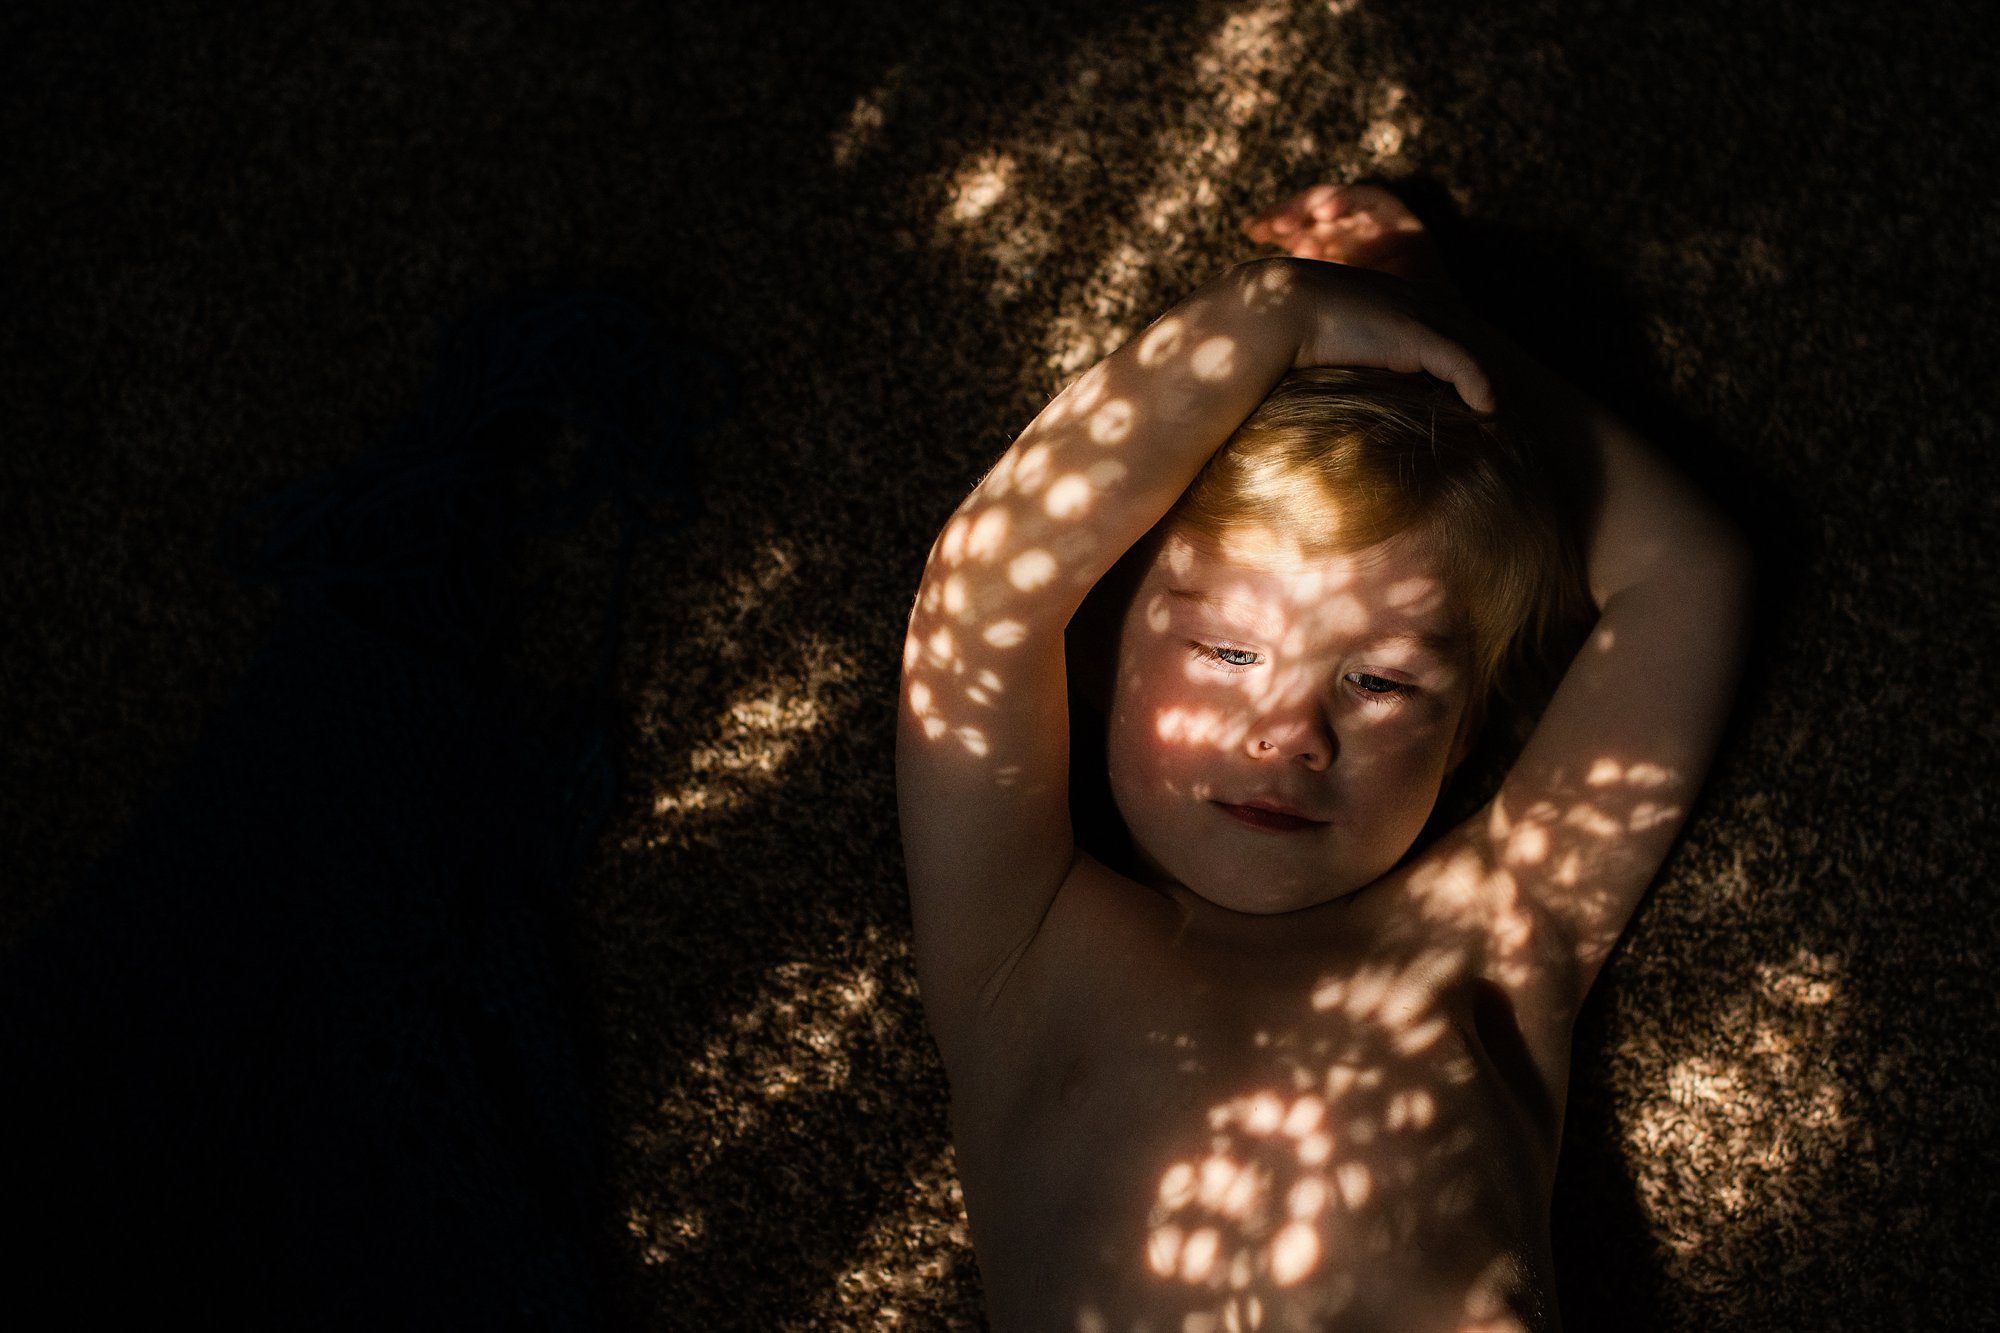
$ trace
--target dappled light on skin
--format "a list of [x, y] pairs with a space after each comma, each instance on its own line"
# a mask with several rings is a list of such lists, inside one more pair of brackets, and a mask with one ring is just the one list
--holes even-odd
[[[1228, 910], [1274, 914], [1314, 906], [1366, 885], [1390, 869], [1420, 831], [1448, 771], [1469, 691], [1470, 663], [1458, 614], [1420, 547], [1398, 539], [1346, 556], [1310, 556], [1284, 534], [1249, 526], [1214, 537], [1170, 525], [1136, 591], [1118, 640], [1107, 755], [1117, 804], [1157, 875], [1170, 877]], [[1229, 815], [1230, 807], [1275, 802], [1317, 826], [1278, 837]]]
[[[1685, 795], [1689, 785], [1679, 772], [1654, 762], [1602, 756], [1575, 775], [1559, 769], [1544, 775], [1536, 790], [1544, 795], [1516, 811], [1504, 791], [1489, 806], [1486, 833], [1498, 856], [1499, 880], [1548, 886], [1541, 893], [1542, 910], [1567, 939], [1580, 966], [1592, 967], [1608, 953], [1625, 926], [1626, 906], [1592, 890], [1592, 884], [1617, 883], [1630, 865], [1658, 861], [1650, 847], [1678, 827], [1686, 815]], [[1590, 643], [1583, 652], [1608, 651]]]
[[[1117, 455], [1132, 433], [1139, 410], [1132, 397], [1113, 392], [1101, 367], [1093, 367], [1057, 397], [992, 469], [945, 527], [934, 546], [904, 648], [904, 701], [926, 739], [957, 744], [969, 760], [986, 760], [994, 780], [1018, 767], [1018, 756], [997, 752], [978, 715], [1008, 693], [1011, 652], [1025, 642], [1056, 594], [1081, 600], [1086, 585], [1074, 579], [1063, 585], [1067, 553], [1093, 540], [1087, 524], [1100, 498], [1126, 484], [1132, 467]], [[1149, 336], [1154, 371], [1200, 380], [1231, 373], [1228, 339], [1210, 338], [1193, 347], [1179, 347], [1172, 328]]]
[[[1137, 1315], [1183, 1321], [1158, 1327], [1301, 1328], [1344, 1316], [1365, 1327], [1427, 1327], [1434, 1312], [1459, 1327], [1528, 1327], [1513, 1317], [1522, 1296], [1520, 1264], [1482, 1219], [1508, 1207], [1506, 1170], [1482, 1153], [1491, 1106], [1472, 1094], [1481, 1069], [1449, 1015], [1437, 980], [1464, 966], [1463, 954], [1443, 948], [1320, 977], [1288, 1026], [1257, 1030], [1253, 1044], [1267, 1079], [1212, 1103], [1181, 1135], [1188, 1149], [1155, 1172], [1142, 1232], [1122, 1268], [1128, 1290], [1094, 1292], [1080, 1306], [1117, 1329]], [[1408, 1305], [1411, 1278], [1428, 1267], [1421, 1298]], [[1200, 1044], [1156, 1034], [1163, 1046], [1200, 1052]], [[1200, 1054], [1181, 1063], [1186, 1075], [1205, 1071]]]
[[[1563, 948], [1582, 962], [1608, 950], [1623, 919], [1587, 888], [1674, 831], [1690, 799], [1686, 777], [1645, 754], [1592, 753], [1586, 762], [1539, 776], [1530, 800], [1503, 798], [1392, 879], [1430, 814], [1456, 754], [1470, 686], [1464, 609], [1421, 542], [1397, 538], [1345, 555], [1308, 554], [1284, 533], [1250, 526], [1211, 536], [1168, 525], [1117, 629], [1109, 688], [1108, 776], [1141, 861], [1130, 873], [1177, 911], [1190, 950], [1209, 943], [1274, 954], [1321, 929], [1348, 897], [1392, 882], [1397, 911], [1376, 924], [1372, 953], [1314, 973], [1286, 992], [1287, 1022], [1181, 1045], [1154, 1074], [1176, 1091], [1148, 1096], [1157, 1133], [1102, 1208], [1126, 1220], [1091, 1234], [1109, 1249], [1067, 1307], [1078, 1327], [1284, 1328], [1334, 1316], [1395, 1327], [1396, 1302], [1429, 1301], [1426, 1327], [1535, 1328], [1537, 1264], [1522, 1248], [1538, 1223], [1521, 1220], [1553, 1167], [1555, 1111], [1522, 1111], [1561, 1096], [1497, 1070], [1466, 1006], [1468, 976], [1510, 995], [1531, 988]], [[1128, 509], [1123, 449], [1142, 436], [1146, 413], [1230, 358], [1170, 327], [1141, 339], [1154, 393], [1093, 367], [1043, 412], [949, 519], [932, 549], [904, 643], [904, 735], [953, 761], [925, 772], [977, 798], [1051, 769], [1037, 747], [1068, 747], [1063, 717], [1010, 730], [994, 725], [995, 704], [1022, 696], [1024, 674], [1061, 668], [1022, 645], [1056, 643], [1102, 564], [1067, 554], [1102, 537], [1095, 517]], [[1274, 830], [1228, 810], [1255, 800], [1292, 807], [1313, 827]], [[1687, 1097], [1731, 1086], [1696, 1068], [1677, 1085]], [[1099, 1139], [1107, 1171], [1134, 1139]], [[1252, 298], [1265, 270], [1254, 270], [1237, 289]], [[1601, 633], [1583, 651], [1620, 651]], [[1065, 808], [1045, 776], [1047, 810]]]
[[[1474, 829], [1391, 877], [1430, 813], [1455, 756], [1469, 686], [1461, 607], [1422, 550], [1393, 543], [1342, 558], [1306, 557], [1277, 533], [1248, 531], [1195, 542], [1170, 531], [1124, 622], [1109, 680], [1112, 790], [1143, 861], [1120, 884], [1176, 929], [1171, 947], [1247, 984], [1158, 1021], [1154, 1060], [1096, 1045], [1074, 1063], [1107, 1067], [1094, 1095], [1051, 1073], [1047, 1135], [993, 1145], [994, 1197], [1016, 1188], [1020, 1235], [1049, 1236], [1033, 1285], [1063, 1293], [1009, 1326], [1089, 1330], [1294, 1328], [1338, 1318], [1359, 1327], [1518, 1330], [1546, 1326], [1532, 1245], [1560, 1118], [1520, 1059], [1500, 1069], [1514, 1002], [1565, 948], [1596, 957], [1616, 938], [1613, 904], [1592, 901], [1586, 887], [1622, 861], [1643, 862], [1684, 817], [1691, 780], [1643, 752], [1598, 754], [1490, 807]], [[1168, 504], [1125, 451], [1190, 401], [1228, 391], [1249, 357], [1171, 316], [1144, 331], [1114, 372], [1093, 364], [1050, 403], [960, 506], [931, 550], [904, 648], [903, 735], [924, 754], [923, 778], [973, 802], [1032, 779], [1007, 805], [1030, 831], [1063, 827], [1061, 657], [1049, 651], [1114, 553], [1096, 525]], [[1288, 5], [1246, 5], [1227, 17], [1194, 77], [1230, 94], [1207, 150], [1227, 157], [1296, 56]], [[1127, 340], [1166, 247], [1114, 235], [1080, 305], [1049, 329], [1048, 362], [1068, 374]], [[953, 180], [940, 227], [993, 255], [1032, 201], [1012, 148], [967, 160]], [[1215, 198], [1186, 184], [1185, 152], [1126, 213], [1166, 237]], [[1416, 130], [1393, 87], [1368, 108], [1367, 154], [1390, 158]], [[1252, 267], [1216, 302], [1234, 313], [1278, 306], [1295, 270]], [[1685, 1102], [1732, 1097], [1745, 1085], [1731, 1070], [1688, 1064], [1668, 1091]], [[1392, 883], [1396, 913], [1378, 913], [1365, 951], [1324, 925]], [[1317, 828], [1277, 831], [1225, 808], [1254, 800], [1295, 808]], [[1123, 939], [1090, 936], [1098, 952], [1069, 971], [1116, 970]], [[1277, 957], [1307, 938], [1328, 956], [1278, 978]], [[1005, 703], [1038, 700], [1040, 728], [1004, 725]], [[1064, 885], [1046, 919], [1090, 910], [1051, 872], [1037, 881]], [[1059, 1022], [1102, 1032], [1125, 1015], [1095, 1011]], [[1271, 1022], [1247, 1023], [1251, 991], [1285, 1012]], [[1586, 651], [1623, 649], [1603, 630]], [[1032, 835], [1004, 844], [1029, 856]], [[1549, 886], [1575, 891], [1553, 908]], [[1136, 965], [1117, 977], [1143, 989]]]

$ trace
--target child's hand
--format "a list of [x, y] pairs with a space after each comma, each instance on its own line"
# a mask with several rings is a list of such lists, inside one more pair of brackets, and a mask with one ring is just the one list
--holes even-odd
[[1444, 286], [1448, 284], [1434, 246], [1423, 225], [1391, 191], [1378, 186], [1321, 184], [1308, 189], [1245, 220], [1241, 227], [1252, 241], [1280, 248], [1294, 257], [1336, 262], [1388, 272], [1415, 282]]
[[1487, 414], [1495, 409], [1489, 376], [1467, 347], [1478, 326], [1440, 294], [1388, 274], [1334, 262], [1274, 258], [1252, 262], [1259, 275], [1252, 279], [1278, 298], [1292, 320], [1297, 341], [1293, 369], [1322, 366], [1371, 367], [1407, 373], [1425, 372], [1452, 383], [1469, 407]]

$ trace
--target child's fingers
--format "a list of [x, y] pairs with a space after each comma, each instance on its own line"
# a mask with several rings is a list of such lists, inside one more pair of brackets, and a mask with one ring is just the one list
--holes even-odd
[[1266, 235], [1283, 237], [1311, 226], [1316, 219], [1330, 219], [1339, 215], [1342, 208], [1342, 187], [1329, 184], [1322, 184], [1310, 188], [1254, 215], [1245, 224], [1245, 230], [1255, 238]]
[[1495, 405], [1489, 378], [1474, 356], [1459, 344], [1435, 335], [1423, 338], [1418, 344], [1417, 352], [1423, 371], [1452, 383], [1465, 403], [1476, 412], [1490, 414], [1495, 410]]
[[1313, 219], [1323, 222], [1330, 222], [1341, 216], [1345, 205], [1345, 191], [1340, 187], [1329, 184], [1323, 184], [1311, 188], [1299, 197], [1300, 210]]
[[1270, 221], [1264, 215], [1256, 215], [1244, 220], [1241, 225], [1244, 232], [1251, 240], [1260, 243], [1271, 243], [1275, 240]]

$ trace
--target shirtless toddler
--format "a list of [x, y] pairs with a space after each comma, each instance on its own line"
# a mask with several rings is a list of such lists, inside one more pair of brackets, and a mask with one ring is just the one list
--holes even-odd
[[[1387, 190], [1323, 185], [1251, 219], [1248, 235], [1288, 253], [1231, 267], [1063, 389], [959, 506], [931, 551], [905, 643], [896, 773], [922, 998], [952, 1088], [951, 1129], [992, 1328], [1073, 1333], [1221, 1333], [1226, 1330], [1545, 1330], [1559, 1327], [1548, 1223], [1575, 1017], [1597, 973], [1677, 834], [1712, 758], [1739, 672], [1752, 595], [1747, 545], [1714, 508], [1629, 430], [1451, 307], [1422, 227]], [[1420, 842], [1445, 781], [1474, 743], [1502, 669], [1561, 592], [1561, 554], [1528, 518], [1513, 530], [1536, 561], [1479, 549], [1459, 509], [1261, 461], [1222, 487], [1204, 466], [1249, 427], [1345, 396], [1396, 429], [1476, 449], [1486, 411], [1591, 477], [1575, 576], [1592, 626], [1494, 797], [1471, 817]], [[1090, 663], [1066, 661], [1065, 629], [1114, 567], [1123, 572], [1109, 641]], [[1072, 819], [1070, 764], [1089, 754], [1116, 803], [1115, 836]], [[1071, 677], [1101, 680], [1102, 754], [1070, 736]], [[1508, 514], [1518, 486], [1501, 462], [1460, 467]], [[1305, 524], [1283, 496], [1315, 496]]]

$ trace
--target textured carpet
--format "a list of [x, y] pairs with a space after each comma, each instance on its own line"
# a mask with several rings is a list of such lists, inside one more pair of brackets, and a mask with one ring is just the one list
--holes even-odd
[[[637, 548], [614, 681], [625, 774], [604, 835], [560, 908], [606, 1180], [596, 1242], [618, 1325], [670, 1329], [979, 1327], [978, 1288], [946, 1140], [944, 1086], [913, 990], [890, 763], [899, 646], [925, 550], [949, 510], [1055, 389], [1244, 250], [1235, 220], [1289, 190], [1369, 174], [1410, 181], [1484, 310], [1668, 444], [1758, 537], [1766, 579], [1760, 638], [1736, 718], [1700, 807], [1584, 1014], [1555, 1211], [1562, 1302], [1575, 1329], [1981, 1328], [1999, 1317], [1981, 1225], [1995, 1209], [1987, 1143], [2000, 1101], [1992, 878], [1995, 411], [1982, 395], [1997, 338], [1990, 47], [1965, 6], [1324, 3], [981, 5], [867, 4], [490, 7], [449, 16], [410, 6], [301, 4], [221, 21], [205, 6], [17, 7], [0, 20], [0, 406], [5, 407], [4, 946], [25, 951], [200, 738], [276, 623], [276, 597], [231, 579], [214, 552], [224, 519], [255, 499], [367, 453], [417, 400], [444, 324], [498, 291], [561, 281], [619, 293], [731, 357], [742, 378], [734, 415], [697, 442], [705, 508], [696, 523]], [[506, 669], [554, 690], [590, 680], [618, 533], [608, 514], [576, 536], [534, 542], [521, 564], [528, 609]], [[139, 1236], [77, 1238], [104, 1283]]]

